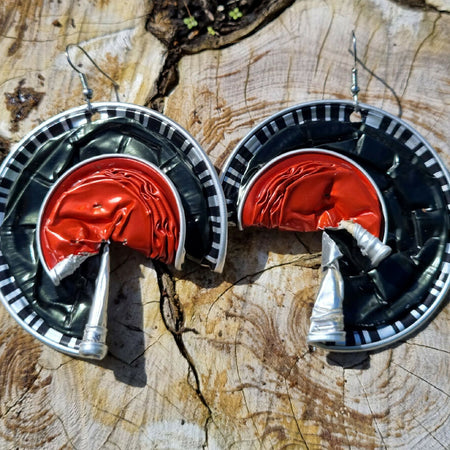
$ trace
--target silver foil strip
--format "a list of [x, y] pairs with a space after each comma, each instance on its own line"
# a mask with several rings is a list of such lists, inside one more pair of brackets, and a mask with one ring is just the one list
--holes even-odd
[[392, 249], [381, 241], [360, 225], [351, 221], [344, 220], [339, 223], [339, 229], [344, 229], [352, 235], [361, 251], [361, 253], [369, 258], [373, 267], [377, 267], [381, 261], [391, 254]]
[[97, 276], [95, 290], [90, 310], [88, 321], [85, 327], [83, 338], [80, 344], [79, 351], [79, 355], [85, 358], [96, 359], [98, 360], [103, 359], [107, 352], [106, 338], [107, 332], [107, 310], [109, 294], [110, 266], [110, 258], [109, 243], [104, 243], [102, 250], [99, 271]]
[[344, 328], [343, 309], [344, 287], [344, 281], [340, 272], [338, 260], [343, 256], [337, 245], [326, 232], [323, 232], [322, 239], [322, 268], [323, 274], [317, 297], [312, 312], [310, 322], [310, 329], [306, 339], [309, 344], [323, 343], [328, 344], [345, 345], [346, 337]]
[[[344, 288], [344, 281], [339, 269], [339, 260], [343, 255], [336, 244], [324, 230], [322, 237], [322, 268], [323, 274], [317, 297], [312, 312], [310, 322], [310, 328], [307, 338], [309, 344], [345, 345], [346, 339], [343, 310]], [[361, 251], [361, 253], [369, 258], [374, 268], [391, 253], [392, 249], [357, 223], [349, 221], [341, 221], [338, 228], [344, 229], [352, 235]]]
[[61, 280], [74, 273], [86, 259], [93, 255], [88, 253], [84, 253], [82, 254], [78, 254], [76, 255], [72, 254], [67, 257], [63, 260], [59, 262], [51, 269], [47, 271], [48, 274], [55, 286], [60, 284]]

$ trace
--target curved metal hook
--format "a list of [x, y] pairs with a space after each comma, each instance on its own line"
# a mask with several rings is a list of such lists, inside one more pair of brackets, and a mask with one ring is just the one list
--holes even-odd
[[80, 78], [83, 88], [83, 94], [87, 103], [89, 111], [93, 113], [93, 109], [90, 101], [93, 95], [93, 90], [88, 86], [87, 79], [85, 73], [80, 70], [72, 61], [68, 50], [72, 47], [76, 47], [84, 53], [84, 54], [99, 72], [107, 78], [113, 85], [116, 96], [117, 101], [120, 102], [119, 94], [118, 92], [119, 84], [114, 80], [102, 69], [98, 65], [88, 53], [85, 49], [78, 44], [71, 43], [66, 46], [65, 54], [68, 62], [73, 69], [79, 74]]
[[358, 84], [357, 61], [357, 49], [355, 32], [353, 30], [352, 33], [353, 52], [354, 60], [354, 65], [352, 71], [352, 81], [351, 92], [353, 97], [354, 107], [355, 112], [358, 112], [359, 110], [358, 94], [360, 90]]

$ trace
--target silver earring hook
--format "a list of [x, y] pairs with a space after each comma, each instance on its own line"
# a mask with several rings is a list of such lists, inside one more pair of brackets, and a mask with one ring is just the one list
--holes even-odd
[[356, 37], [354, 31], [352, 31], [353, 54], [354, 58], [354, 65], [352, 71], [352, 81], [351, 92], [353, 97], [354, 107], [354, 111], [357, 112], [359, 111], [359, 107], [358, 94], [360, 90], [358, 83], [357, 59], [357, 52]]
[[88, 86], [86, 74], [80, 70], [72, 61], [68, 50], [72, 47], [76, 47], [83, 52], [86, 57], [87, 57], [97, 70], [109, 80], [110, 80], [114, 88], [115, 93], [117, 101], [120, 102], [118, 90], [120, 85], [114, 80], [103, 70], [97, 64], [84, 48], [77, 44], [68, 44], [65, 51], [66, 57], [68, 62], [73, 69], [79, 74], [83, 89], [83, 94], [89, 110], [92, 114], [94, 112], [90, 101], [93, 96], [93, 90]]

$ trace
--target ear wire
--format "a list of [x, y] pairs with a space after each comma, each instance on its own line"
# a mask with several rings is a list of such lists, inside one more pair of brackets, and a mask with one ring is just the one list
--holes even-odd
[[354, 111], [357, 112], [359, 111], [359, 107], [358, 94], [360, 91], [358, 84], [357, 58], [357, 52], [356, 37], [354, 31], [352, 31], [353, 57], [354, 55], [354, 65], [352, 71], [352, 79], [351, 92], [353, 97], [354, 107]]
[[120, 102], [119, 94], [118, 90], [120, 85], [114, 80], [102, 69], [99, 66], [83, 47], [77, 44], [67, 44], [65, 52], [67, 60], [70, 65], [79, 75], [83, 89], [83, 94], [89, 110], [92, 114], [94, 112], [92, 107], [91, 100], [93, 96], [93, 90], [89, 87], [85, 73], [78, 68], [73, 62], [70, 56], [69, 51], [71, 47], [75, 47], [79, 49], [89, 60], [100, 73], [110, 80], [113, 86], [115, 93], [117, 101]]

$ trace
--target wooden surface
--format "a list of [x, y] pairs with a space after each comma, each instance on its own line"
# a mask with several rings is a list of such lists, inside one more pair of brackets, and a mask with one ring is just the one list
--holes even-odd
[[[189, 263], [184, 271], [163, 277], [165, 289], [176, 294], [171, 300], [161, 294], [153, 264], [135, 252], [113, 248], [109, 319], [109, 353], [102, 363], [83, 362], [50, 349], [23, 331], [2, 307], [0, 313], [0, 448], [80, 448], [175, 448], [248, 449], [265, 448], [382, 448], [429, 449], [450, 448], [450, 415], [448, 355], [449, 310], [446, 306], [422, 332], [391, 348], [379, 352], [344, 355], [308, 348], [305, 341], [312, 305], [319, 283], [320, 247], [318, 236], [259, 232], [240, 233], [230, 228], [228, 255], [223, 274], [215, 274]], [[350, 98], [351, 67], [350, 38], [353, 28], [358, 36], [360, 100], [401, 116], [425, 137], [449, 166], [450, 5], [444, 0], [413, 2], [427, 6], [410, 8], [392, 0], [297, 0], [268, 24], [228, 47], [179, 56], [178, 79], [170, 92], [163, 92], [158, 103], [165, 114], [182, 125], [198, 140], [219, 170], [236, 143], [258, 122], [282, 108], [309, 100]], [[80, 81], [65, 61], [64, 51], [66, 44], [79, 41], [120, 85], [121, 100], [142, 105], [161, 95], [161, 72], [171, 51], [145, 29], [152, 2], [24, 0], [20, 2], [6, 0], [0, 4], [0, 97], [6, 106], [0, 109], [0, 147], [6, 149], [44, 119], [82, 102]], [[6, 94], [13, 94], [20, 85], [43, 95], [37, 107], [31, 107], [28, 117], [12, 122]], [[96, 100], [114, 100], [112, 88], [89, 66], [88, 75]]]

